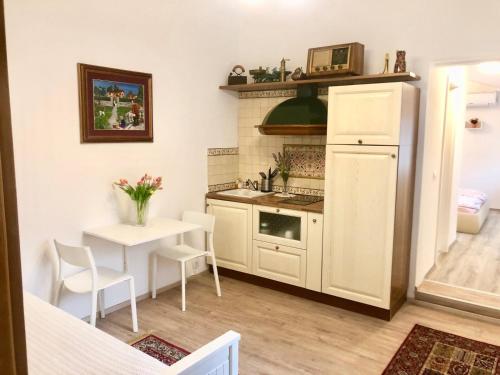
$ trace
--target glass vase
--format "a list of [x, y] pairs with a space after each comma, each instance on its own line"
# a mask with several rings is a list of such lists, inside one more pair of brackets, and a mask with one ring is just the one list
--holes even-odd
[[146, 226], [148, 218], [149, 208], [149, 199], [145, 200], [139, 200], [135, 201], [135, 220], [134, 224], [137, 226]]

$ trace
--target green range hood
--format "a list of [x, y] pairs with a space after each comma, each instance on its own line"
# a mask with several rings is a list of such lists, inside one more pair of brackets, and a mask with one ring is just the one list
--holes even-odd
[[262, 125], [256, 126], [261, 134], [272, 135], [326, 135], [327, 113], [327, 106], [325, 102], [317, 98], [317, 86], [305, 85], [297, 87], [297, 97], [289, 99], [279, 104], [268, 113], [264, 120]]

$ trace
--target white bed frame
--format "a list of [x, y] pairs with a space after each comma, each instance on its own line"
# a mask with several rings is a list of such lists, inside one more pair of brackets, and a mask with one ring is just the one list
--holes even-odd
[[200, 375], [238, 375], [238, 347], [240, 338], [240, 334], [233, 331], [229, 331], [169, 367], [165, 374]]
[[490, 208], [490, 204], [488, 200], [487, 200], [476, 213], [470, 213], [458, 212], [457, 223], [457, 231], [461, 233], [475, 234], [479, 233], [482, 227], [488, 216]]
[[64, 374], [79, 375], [102, 374], [137, 375], [175, 374], [190, 375], [238, 375], [238, 348], [240, 336], [237, 332], [229, 331], [200, 348], [169, 367], [157, 360], [123, 342], [32, 295], [24, 291], [24, 308], [29, 375]]

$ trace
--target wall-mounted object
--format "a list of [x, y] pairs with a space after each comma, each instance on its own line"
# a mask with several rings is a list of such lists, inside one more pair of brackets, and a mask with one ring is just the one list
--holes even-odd
[[394, 73], [402, 73], [406, 72], [406, 51], [402, 50], [398, 50], [397, 52], [396, 50], [396, 59], [394, 69]]
[[364, 45], [356, 42], [337, 45], [313, 48], [309, 49], [308, 54], [307, 70], [306, 73], [309, 78], [325, 77], [339, 75], [362, 75], [364, 64]]
[[78, 64], [81, 138], [81, 143], [104, 142], [153, 142], [152, 104], [152, 74], [142, 73], [96, 66], [82, 64]]
[[297, 87], [297, 97], [286, 100], [275, 107], [267, 114], [262, 124], [256, 126], [261, 134], [272, 135], [322, 135], [326, 134], [327, 113], [327, 108], [325, 103], [317, 97], [317, 87], [310, 85], [306, 85]]
[[484, 93], [473, 93], [467, 94], [467, 106], [483, 106], [496, 105], [497, 99], [497, 93], [495, 92], [486, 92]]
[[228, 85], [247, 84], [247, 76], [241, 75], [245, 72], [245, 68], [241, 65], [235, 65], [230, 73], [228, 77]]
[[483, 127], [483, 123], [477, 118], [473, 118], [466, 121], [465, 128], [468, 129], [482, 129]]

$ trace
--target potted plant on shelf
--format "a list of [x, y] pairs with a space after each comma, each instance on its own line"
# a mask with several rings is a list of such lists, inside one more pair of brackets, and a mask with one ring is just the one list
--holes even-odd
[[158, 190], [162, 190], [162, 177], [153, 178], [146, 173], [137, 183], [135, 187], [129, 184], [129, 182], [125, 179], [121, 179], [113, 184], [117, 185], [122, 190], [129, 195], [133, 202], [135, 202], [135, 225], [140, 226], [145, 226], [147, 222], [148, 211], [149, 207], [149, 201], [152, 195]]
[[282, 155], [279, 151], [277, 156], [274, 152], [272, 155], [276, 163], [276, 166], [283, 181], [283, 191], [281, 194], [277, 194], [277, 196], [286, 197], [290, 197], [294, 195], [288, 193], [288, 179], [290, 174], [291, 164], [291, 159], [290, 155], [287, 151], [283, 151]]

